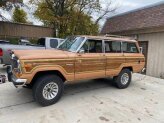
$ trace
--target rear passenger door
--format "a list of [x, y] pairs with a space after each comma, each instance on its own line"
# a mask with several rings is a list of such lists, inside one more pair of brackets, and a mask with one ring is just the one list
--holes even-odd
[[105, 41], [105, 47], [106, 63], [106, 76], [108, 76], [112, 77], [118, 75], [122, 68], [121, 66], [125, 63], [125, 58], [121, 50], [121, 41]]

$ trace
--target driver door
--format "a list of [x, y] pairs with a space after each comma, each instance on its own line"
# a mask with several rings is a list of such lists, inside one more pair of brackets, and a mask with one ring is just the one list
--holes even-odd
[[105, 70], [106, 58], [102, 48], [103, 44], [102, 40], [87, 40], [83, 46], [82, 46], [81, 50], [84, 50], [84, 53], [77, 53], [75, 60], [75, 80], [88, 79], [92, 79], [105, 77]]

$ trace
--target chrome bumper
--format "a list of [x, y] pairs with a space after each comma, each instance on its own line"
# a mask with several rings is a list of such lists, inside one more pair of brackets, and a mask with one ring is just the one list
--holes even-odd
[[26, 84], [27, 80], [28, 79], [20, 79], [15, 77], [12, 72], [12, 67], [11, 66], [7, 66], [7, 73], [8, 81], [13, 83], [15, 87], [24, 86]]

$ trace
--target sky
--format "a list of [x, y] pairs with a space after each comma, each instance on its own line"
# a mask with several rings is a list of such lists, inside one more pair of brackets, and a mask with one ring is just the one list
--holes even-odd
[[162, 2], [163, 1], [164, 3], [164, 0], [116, 0], [116, 4], [117, 2], [120, 6], [118, 10], [117, 9], [117, 13], [121, 13], [129, 11], [135, 9], [140, 8], [146, 6], [152, 5], [158, 3], [158, 2]]
[[[116, 10], [117, 11], [109, 15], [110, 16], [116, 15], [122, 13], [133, 10], [139, 8], [146, 6], [152, 5], [163, 1], [164, 3], [164, 0], [112, 0], [113, 6], [117, 6], [118, 9]], [[27, 10], [27, 8], [24, 8], [27, 13], [28, 13], [28, 17], [30, 21], [31, 21], [36, 25], [41, 25], [42, 23], [38, 20], [33, 17], [31, 13], [35, 10], [33, 9]], [[12, 12], [6, 12], [0, 9], [0, 13], [8, 19], [11, 20]], [[105, 4], [110, 0], [100, 0], [100, 2], [102, 5], [103, 6], [107, 5]], [[100, 22], [100, 26], [104, 26], [103, 25], [105, 21], [106, 20], [103, 20]], [[29, 0], [24, 0], [25, 3], [28, 3]]]

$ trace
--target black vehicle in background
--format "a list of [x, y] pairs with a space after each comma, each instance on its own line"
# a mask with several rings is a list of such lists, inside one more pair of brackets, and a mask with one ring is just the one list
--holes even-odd
[[4, 40], [0, 40], [0, 44], [10, 44], [10, 41]]

